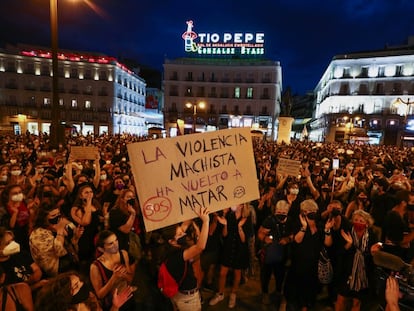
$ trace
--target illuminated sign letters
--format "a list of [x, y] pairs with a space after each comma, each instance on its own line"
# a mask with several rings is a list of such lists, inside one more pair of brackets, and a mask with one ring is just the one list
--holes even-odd
[[264, 33], [231, 33], [227, 32], [222, 34], [216, 33], [197, 33], [193, 31], [194, 22], [190, 20], [186, 22], [187, 24], [187, 30], [182, 35], [184, 42], [184, 48], [186, 52], [209, 55], [231, 55], [235, 54], [242, 55], [264, 55]]

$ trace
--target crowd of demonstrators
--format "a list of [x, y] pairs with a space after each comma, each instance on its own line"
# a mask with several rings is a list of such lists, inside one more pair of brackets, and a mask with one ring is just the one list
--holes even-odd
[[[381, 250], [397, 255], [406, 262], [412, 262], [414, 257], [414, 171], [414, 151], [410, 148], [331, 143], [297, 142], [282, 144], [260, 140], [253, 141], [260, 198], [234, 207], [224, 206], [222, 211], [209, 214], [202, 210], [200, 218], [165, 229], [146, 233], [130, 166], [127, 144], [148, 139], [131, 135], [111, 135], [70, 137], [55, 149], [50, 145], [48, 136], [27, 134], [20, 136], [0, 136], [0, 285], [3, 289], [6, 306], [18, 305], [28, 293], [32, 296], [24, 302], [24, 310], [52, 310], [61, 301], [60, 307], [66, 310], [165, 310], [165, 301], [177, 310], [201, 309], [200, 287], [216, 291], [208, 305], [212, 309], [229, 293], [228, 307], [235, 308], [238, 289], [246, 270], [252, 267], [255, 253], [260, 266], [260, 278], [264, 304], [276, 303], [285, 298], [288, 310], [306, 310], [313, 307], [323, 285], [318, 280], [318, 262], [320, 249], [326, 248], [332, 263], [334, 275], [331, 283], [327, 285], [329, 296], [328, 304], [335, 304], [335, 310], [360, 310], [373, 294], [373, 253]], [[173, 275], [178, 281], [186, 271], [179, 293], [170, 300], [166, 300], [157, 288], [157, 270], [166, 257]], [[278, 161], [282, 158], [297, 160], [300, 165], [298, 177], [278, 172]], [[94, 146], [100, 151], [88, 160], [75, 158], [71, 146]], [[276, 300], [268, 290], [273, 275], [275, 280]], [[333, 168], [333, 159], [339, 159], [339, 166]]]

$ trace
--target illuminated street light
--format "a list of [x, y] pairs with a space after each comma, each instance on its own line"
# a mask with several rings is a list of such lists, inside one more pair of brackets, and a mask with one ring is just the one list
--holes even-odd
[[197, 105], [200, 109], [204, 109], [206, 105], [205, 104], [204, 102], [195, 103], [187, 102], [186, 105], [187, 108], [193, 108], [193, 120], [192, 129], [192, 133], [196, 133], [196, 129], [197, 111]]

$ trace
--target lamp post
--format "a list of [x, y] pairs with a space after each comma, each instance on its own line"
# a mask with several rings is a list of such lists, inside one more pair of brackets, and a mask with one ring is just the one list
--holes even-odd
[[196, 133], [196, 129], [197, 113], [197, 105], [200, 109], [204, 109], [205, 107], [205, 103], [203, 102], [195, 103], [187, 102], [186, 105], [187, 108], [193, 108], [193, 120], [192, 129], [192, 133]]
[[50, 137], [51, 145], [56, 148], [59, 143], [63, 142], [62, 132], [60, 128], [60, 115], [58, 81], [58, 21], [57, 0], [50, 0], [50, 16], [51, 38], [52, 60], [52, 97], [51, 116]]

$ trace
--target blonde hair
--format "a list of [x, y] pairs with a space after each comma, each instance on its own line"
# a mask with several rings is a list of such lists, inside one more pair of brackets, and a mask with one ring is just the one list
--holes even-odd
[[312, 199], [308, 199], [301, 202], [300, 207], [301, 212], [317, 212], [319, 208], [318, 207], [317, 203]]
[[290, 204], [285, 200], [280, 200], [273, 206], [272, 207], [272, 213], [274, 214], [278, 211], [284, 211], [288, 212], [290, 208]]
[[352, 215], [352, 221], [354, 221], [354, 217], [357, 216], [359, 216], [363, 218], [368, 225], [368, 227], [370, 227], [374, 224], [374, 220], [372, 216], [367, 212], [363, 210], [355, 210]]

